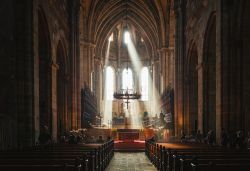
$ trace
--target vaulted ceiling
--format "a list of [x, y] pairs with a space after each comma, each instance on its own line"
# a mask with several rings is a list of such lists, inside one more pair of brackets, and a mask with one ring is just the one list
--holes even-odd
[[142, 36], [144, 40], [147, 47], [148, 51], [152, 56], [156, 55], [157, 50], [162, 47], [167, 46], [168, 42], [167, 37], [169, 14], [168, 2], [171, 0], [83, 0], [84, 8], [84, 13], [86, 33], [85, 38], [90, 42], [96, 45], [96, 57], [100, 58], [104, 56], [103, 52], [104, 52], [105, 43], [109, 36], [118, 25], [125, 22], [125, 18], [128, 25], [133, 25]]

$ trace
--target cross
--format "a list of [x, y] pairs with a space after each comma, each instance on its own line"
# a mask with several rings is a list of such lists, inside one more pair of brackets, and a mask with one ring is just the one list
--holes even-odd
[[127, 110], [128, 108], [128, 104], [131, 103], [127, 100], [129, 100], [128, 97], [126, 102], [125, 102], [127, 105]]

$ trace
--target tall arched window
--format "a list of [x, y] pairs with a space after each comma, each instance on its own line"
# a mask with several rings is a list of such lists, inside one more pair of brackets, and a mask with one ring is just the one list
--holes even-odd
[[141, 100], [147, 101], [148, 99], [149, 83], [149, 71], [147, 67], [143, 67], [141, 71], [141, 93], [142, 97], [141, 95]]
[[128, 69], [124, 69], [122, 73], [122, 89], [128, 89], [126, 88], [130, 89], [133, 89], [133, 76], [132, 71], [129, 67]]
[[106, 100], [113, 100], [114, 86], [115, 77], [113, 76], [115, 76], [114, 73], [114, 69], [112, 67], [108, 66], [106, 69], [106, 86], [105, 84], [106, 90]]

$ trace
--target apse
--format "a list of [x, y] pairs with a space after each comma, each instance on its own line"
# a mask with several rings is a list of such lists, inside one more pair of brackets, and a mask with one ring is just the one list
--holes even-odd
[[[153, 76], [151, 62], [151, 57], [148, 52], [147, 46], [142, 32], [133, 25], [122, 22], [115, 27], [106, 39], [105, 52], [103, 79], [104, 86], [103, 89], [103, 125], [110, 128], [124, 128], [139, 129], [143, 128], [144, 114], [147, 113], [147, 117], [151, 118], [155, 116], [159, 109], [159, 94], [153, 82]], [[114, 98], [113, 94], [122, 92], [126, 93], [126, 91], [140, 95], [140, 99], [118, 99]]]

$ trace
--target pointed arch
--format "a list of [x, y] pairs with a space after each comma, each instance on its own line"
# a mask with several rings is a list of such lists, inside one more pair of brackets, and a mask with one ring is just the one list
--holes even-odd
[[51, 68], [50, 63], [51, 65], [51, 46], [50, 41], [49, 30], [46, 17], [42, 8], [38, 8], [38, 41], [39, 61], [39, 112], [40, 128], [41, 130], [44, 126], [48, 127], [51, 132], [52, 130], [52, 121], [51, 100]]
[[67, 66], [67, 62], [65, 49], [63, 44], [60, 40], [57, 46], [56, 61], [58, 66], [57, 73], [57, 79], [56, 77], [57, 85], [57, 126], [58, 138], [63, 135], [66, 132], [68, 124], [67, 115], [68, 92], [68, 86]]
[[198, 63], [198, 53], [196, 44], [193, 42], [188, 54], [187, 73], [187, 105], [187, 114], [185, 118], [185, 124], [186, 122], [188, 132], [194, 134], [197, 132], [198, 126], [198, 73], [197, 69]]
[[[149, 1], [132, 1], [130, 0], [125, 3], [121, 0], [113, 1], [103, 1], [93, 0], [90, 5], [90, 9], [91, 9], [87, 18], [88, 27], [88, 31], [87, 40], [92, 43], [96, 44], [96, 56], [100, 58], [105, 56], [105, 49], [103, 52], [104, 46], [105, 48], [105, 43], [108, 39], [108, 35], [110, 35], [114, 28], [114, 27], [123, 22], [126, 15], [127, 15], [127, 22], [134, 26], [137, 30], [141, 32], [146, 44], [149, 54], [158, 54], [156, 52], [160, 45], [161, 39], [162, 38], [161, 34], [162, 30], [158, 27], [161, 23], [163, 19], [160, 15], [156, 4]], [[127, 7], [128, 12], [125, 11]]]
[[208, 21], [207, 28], [205, 34], [203, 54], [203, 62], [204, 66], [203, 75], [203, 123], [203, 128], [204, 132], [208, 132], [210, 130], [215, 130], [216, 128], [216, 13], [212, 12]]

